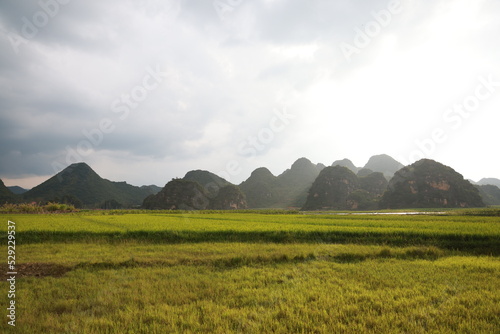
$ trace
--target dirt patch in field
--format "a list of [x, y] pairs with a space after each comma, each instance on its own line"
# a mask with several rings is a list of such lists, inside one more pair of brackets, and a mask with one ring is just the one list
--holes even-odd
[[[24, 263], [22, 264], [17, 264], [15, 270], [16, 274], [16, 278], [27, 277], [48, 277], [46, 276], [60, 277], [73, 269], [73, 268], [57, 264], [51, 263]], [[2, 270], [4, 278], [8, 278], [13, 275], [7, 273], [12, 271], [6, 265], [2, 265], [0, 270]]]

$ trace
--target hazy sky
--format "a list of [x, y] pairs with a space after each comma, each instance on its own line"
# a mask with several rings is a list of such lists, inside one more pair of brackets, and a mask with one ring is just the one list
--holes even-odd
[[266, 166], [275, 174], [280, 174], [300, 157], [329, 165], [336, 159], [350, 158], [356, 166], [363, 166], [372, 155], [387, 153], [405, 165], [423, 157], [434, 159], [452, 167], [467, 178], [500, 177], [499, 131], [500, 119], [500, 2], [477, 0], [398, 1], [256, 0], [111, 0], [107, 1], [51, 0], [30, 1], [4, 0], [0, 4], [0, 178], [7, 184], [31, 188], [75, 161], [85, 161], [103, 177], [136, 185], [155, 184], [162, 186], [174, 177], [182, 177], [191, 169], [205, 169], [220, 174], [235, 184], [245, 180], [256, 167]]

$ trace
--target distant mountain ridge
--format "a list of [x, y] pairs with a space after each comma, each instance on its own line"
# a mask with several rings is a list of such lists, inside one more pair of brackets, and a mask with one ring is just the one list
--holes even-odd
[[393, 158], [386, 154], [381, 154], [379, 155], [375, 155], [369, 158], [368, 162], [362, 167], [356, 167], [352, 161], [346, 158], [339, 160], [334, 161], [331, 166], [342, 166], [347, 168], [356, 174], [360, 172], [363, 174], [359, 176], [365, 176], [373, 172], [379, 172], [383, 174], [389, 181], [397, 171], [405, 166]]
[[332, 166], [342, 166], [347, 168], [353, 172], [353, 173], [357, 174], [358, 172], [361, 168], [355, 166], [353, 162], [350, 160], [346, 158], [345, 159], [333, 161]]
[[[312, 189], [321, 173], [328, 167], [321, 163], [314, 164], [308, 158], [300, 158], [293, 163], [290, 168], [277, 176], [273, 175], [269, 169], [262, 167], [253, 171], [249, 178], [237, 186], [206, 170], [194, 170], [187, 172], [182, 180], [197, 183], [202, 189], [202, 195], [208, 199], [209, 206], [232, 208], [238, 207], [259, 208], [319, 208], [318, 206], [307, 204], [312, 191], [322, 197], [321, 193]], [[139, 207], [148, 196], [157, 194], [164, 189], [155, 185], [136, 187], [123, 182], [114, 182], [102, 178], [85, 163], [75, 163], [36, 187], [23, 193], [24, 189], [17, 187], [6, 187], [0, 179], [0, 203], [35, 202], [55, 201], [88, 208], [102, 208]], [[394, 201], [409, 194], [394, 194], [395, 184], [402, 174], [410, 175], [409, 170], [416, 171], [415, 166], [401, 167], [393, 178], [388, 181], [395, 169], [403, 165], [387, 155], [381, 154], [370, 158], [364, 167], [357, 167], [348, 159], [336, 160], [331, 167], [342, 167], [354, 174], [351, 181], [356, 185], [345, 197], [345, 203], [340, 204], [331, 202], [323, 207], [365, 210], [377, 209], [381, 197], [384, 201], [391, 195]], [[432, 194], [434, 203], [450, 206], [500, 205], [500, 188], [494, 184], [500, 184], [500, 179], [485, 178], [476, 183], [472, 181], [463, 183], [459, 179], [463, 177], [448, 167], [431, 160], [424, 159], [418, 163], [427, 165], [425, 173], [434, 178], [440, 173], [459, 185], [457, 189], [467, 189], [469, 203], [454, 201], [454, 197], [461, 197], [456, 194], [450, 197], [442, 192], [438, 197], [433, 184], [423, 185], [419, 188], [409, 187], [425, 198], [429, 198], [428, 193]], [[449, 179], [441, 179], [434, 184], [449, 184]], [[326, 192], [335, 192], [342, 186], [338, 185]], [[475, 191], [484, 202], [473, 199]], [[406, 207], [414, 207], [415, 203], [411, 204], [401, 204]], [[330, 175], [330, 184], [336, 176]], [[9, 188], [20, 193], [15, 195]], [[475, 185], [473, 190], [469, 187], [471, 183]], [[417, 174], [423, 172], [417, 168]], [[337, 169], [337, 173], [341, 173], [341, 169]]]
[[372, 170], [373, 171], [382, 173], [389, 181], [397, 171], [405, 166], [391, 157], [385, 154], [381, 154], [370, 157], [369, 161], [365, 165], [363, 168]]
[[281, 174], [277, 178], [279, 184], [282, 192], [281, 207], [301, 207], [306, 200], [308, 191], [314, 181], [325, 166], [321, 164], [313, 164], [308, 158], [300, 158], [292, 164], [291, 168], [286, 170]]
[[500, 179], [494, 178], [484, 178], [482, 179], [475, 184], [482, 185], [492, 185], [496, 186], [500, 188]]
[[17, 186], [11, 186], [7, 187], [12, 193], [16, 195], [20, 195], [28, 191], [30, 189], [25, 189], [21, 187]]
[[262, 167], [254, 170], [249, 178], [240, 184], [240, 188], [246, 196], [249, 208], [271, 208], [300, 207], [304, 204], [307, 197], [307, 192], [314, 181], [324, 167], [322, 164], [314, 164], [309, 160], [305, 158], [301, 158], [293, 163], [291, 167], [278, 176], [274, 176], [267, 168]]
[[142, 189], [146, 192], [152, 192], [150, 193], [155, 194], [159, 192], [162, 188], [158, 186], [154, 185], [146, 185], [139, 187]]

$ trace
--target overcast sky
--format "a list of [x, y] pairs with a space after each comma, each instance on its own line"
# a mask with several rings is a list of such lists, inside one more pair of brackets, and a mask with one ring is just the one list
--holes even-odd
[[372, 155], [387, 153], [405, 165], [423, 157], [434, 159], [452, 167], [467, 178], [500, 177], [500, 156], [498, 152], [500, 116], [500, 1], [471, 1], [451, 0], [424, 1], [312, 0], [111, 0], [107, 1], [51, 0], [30, 1], [2, 0], [0, 5], [0, 178], [8, 185], [34, 187], [73, 162], [84, 161], [104, 178], [138, 185], [153, 184], [161, 186], [193, 169], [210, 170], [237, 184], [245, 180], [255, 168], [266, 166], [277, 176], [301, 156], [328, 165], [338, 159], [349, 158], [358, 166], [363, 166]]

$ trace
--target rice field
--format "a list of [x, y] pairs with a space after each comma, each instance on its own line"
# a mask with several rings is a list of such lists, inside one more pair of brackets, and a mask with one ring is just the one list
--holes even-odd
[[[91, 213], [36, 215], [0, 215], [4, 223], [4, 244], [7, 245], [7, 220], [16, 221], [16, 325], [13, 329], [6, 316], [0, 328], [5, 332], [38, 333], [500, 333], [500, 218], [483, 216], [425, 215], [369, 215], [357, 216], [244, 213], [233, 212], [221, 213], [156, 213], [120, 214]], [[0, 301], [7, 316], [9, 283], [4, 280], [0, 285]]]

